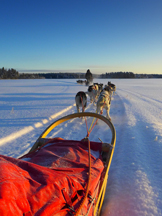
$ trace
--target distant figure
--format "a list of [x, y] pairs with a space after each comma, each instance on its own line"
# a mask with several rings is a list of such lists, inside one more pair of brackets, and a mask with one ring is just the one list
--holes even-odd
[[76, 94], [75, 98], [76, 106], [78, 114], [80, 111], [80, 107], [82, 107], [82, 111], [83, 113], [87, 105], [87, 97], [85, 93], [86, 92], [80, 91]]
[[92, 74], [89, 69], [88, 69], [85, 75], [85, 77], [87, 81], [86, 80], [86, 85], [88, 85], [89, 86], [92, 82], [93, 84], [93, 78]]

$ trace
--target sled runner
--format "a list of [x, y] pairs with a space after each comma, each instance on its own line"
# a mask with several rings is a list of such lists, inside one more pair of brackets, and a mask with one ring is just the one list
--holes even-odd
[[[108, 119], [101, 115], [96, 113], [85, 112], [72, 114], [59, 119], [50, 125], [41, 135], [27, 154], [18, 159], [6, 156], [0, 155], [0, 215], [21, 216], [65, 216], [76, 215], [96, 216], [100, 215], [106, 188], [109, 170], [114, 150], [116, 139], [116, 134], [114, 126]], [[102, 120], [107, 126], [111, 133], [110, 143], [91, 141], [89, 139], [90, 130], [87, 129], [87, 134], [81, 141], [75, 140], [67, 140], [60, 137], [48, 137], [49, 133], [55, 129], [59, 125], [76, 117], [79, 122], [84, 117], [86, 122], [88, 118], [92, 118], [94, 123], [99, 120]]]

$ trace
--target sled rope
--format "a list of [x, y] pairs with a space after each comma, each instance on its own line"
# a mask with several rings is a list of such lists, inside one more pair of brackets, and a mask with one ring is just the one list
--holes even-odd
[[[87, 138], [89, 136], [88, 127], [87, 120], [85, 116], [85, 120], [87, 131]], [[84, 111], [84, 109], [83, 102], [81, 94], [80, 94], [82, 105], [83, 113]]]
[[[88, 132], [88, 134], [90, 134], [94, 127], [97, 123], [98, 119], [96, 121], [94, 125], [93, 124], [95, 119], [95, 117], [94, 117]], [[101, 115], [103, 112], [103, 110], [106, 100], [105, 98], [104, 103], [102, 109], [100, 113]], [[97, 114], [97, 111], [96, 112]], [[93, 128], [92, 126], [93, 125]]]
[[91, 203], [88, 211], [85, 216], [89, 216], [88, 215], [91, 209], [94, 202], [95, 202], [96, 198], [95, 198], [97, 194], [100, 183], [100, 182], [99, 180], [97, 187], [96, 186], [96, 191], [93, 199], [91, 196]]
[[86, 189], [86, 192], [82, 202], [81, 203], [79, 207], [74, 215], [75, 216], [79, 216], [79, 213], [85, 202], [89, 192], [90, 181], [91, 179], [91, 161], [90, 146], [90, 141], [88, 138], [88, 148], [89, 162], [89, 170], [88, 181]]
[[80, 205], [75, 214], [73, 215], [75, 216], [79, 216], [79, 211], [80, 213], [81, 209], [83, 206], [85, 202], [87, 197], [88, 197], [89, 189], [91, 177], [91, 158], [90, 145], [89, 134], [87, 122], [86, 116], [85, 119], [87, 130], [88, 145], [88, 149], [89, 163], [89, 170], [88, 174], [89, 172], [88, 177], [88, 181], [85, 194], [83, 200]]

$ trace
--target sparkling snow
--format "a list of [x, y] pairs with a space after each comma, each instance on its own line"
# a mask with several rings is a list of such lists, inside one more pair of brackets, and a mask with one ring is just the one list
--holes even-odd
[[[110, 169], [102, 216], [158, 216], [162, 215], [162, 114], [162, 79], [116, 79], [112, 80], [102, 79], [97, 79], [93, 81], [106, 84], [109, 80], [117, 86], [116, 93], [112, 99], [110, 114], [113, 123], [115, 127], [117, 136], [116, 145]], [[75, 94], [79, 91], [87, 91], [87, 86], [77, 84], [75, 79], [58, 80], [52, 79], [43, 79], [39, 80], [0, 80], [0, 154], [11, 156], [16, 158], [28, 152], [41, 133], [54, 121], [63, 116], [69, 114], [76, 112], [75, 101]], [[86, 134], [86, 129], [84, 119], [76, 119], [57, 127], [59, 128], [51, 135], [59, 136], [64, 135], [67, 139], [71, 136], [75, 139], [82, 139]], [[109, 134], [106, 129], [105, 125], [100, 122], [94, 127], [94, 132], [93, 139], [99, 139], [108, 141]], [[89, 102], [89, 97], [86, 111], [91, 112], [95, 112], [95, 106]], [[81, 133], [77, 134], [81, 128]]]

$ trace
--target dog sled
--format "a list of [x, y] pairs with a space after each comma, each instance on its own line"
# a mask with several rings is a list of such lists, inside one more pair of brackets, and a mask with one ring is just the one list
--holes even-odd
[[[21, 216], [59, 216], [72, 215], [77, 216], [81, 215], [92, 216], [96, 216], [100, 215], [105, 193], [108, 177], [109, 170], [113, 155], [116, 139], [116, 134], [115, 129], [111, 121], [101, 115], [96, 113], [85, 112], [71, 114], [59, 119], [53, 123], [42, 133], [28, 153], [17, 159], [11, 157], [0, 155], [0, 215]], [[99, 120], [105, 123], [111, 135], [110, 139], [112, 141], [109, 143], [90, 141], [89, 136], [90, 131], [87, 128], [87, 133], [85, 137], [79, 141], [77, 140], [67, 140], [60, 137], [48, 137], [51, 132], [59, 125], [73, 119], [79, 121], [84, 118], [86, 122], [88, 118], [92, 118], [94, 123]]]

